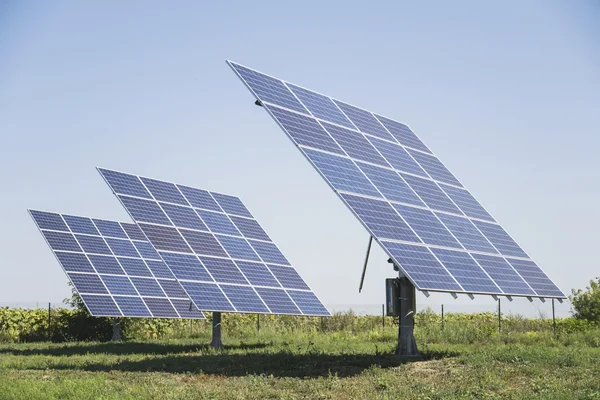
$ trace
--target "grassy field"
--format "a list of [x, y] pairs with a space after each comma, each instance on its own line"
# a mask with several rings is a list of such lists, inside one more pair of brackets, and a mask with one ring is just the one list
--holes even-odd
[[28, 343], [0, 344], [0, 399], [271, 399], [498, 399], [600, 399], [600, 347], [596, 346], [600, 331], [554, 340], [551, 334], [537, 332], [486, 336], [478, 341], [448, 326], [442, 335], [417, 327], [417, 338], [423, 358], [420, 362], [402, 362], [392, 355], [396, 338], [395, 326], [358, 332], [340, 331], [323, 333], [317, 331], [277, 332], [267, 329], [234, 337], [224, 336], [225, 350], [217, 353], [206, 346], [210, 339], [207, 332], [197, 332], [194, 338], [116, 343]]

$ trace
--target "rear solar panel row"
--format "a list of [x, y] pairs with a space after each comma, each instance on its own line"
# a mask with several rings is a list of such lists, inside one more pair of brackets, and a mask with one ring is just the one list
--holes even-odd
[[234, 63], [228, 63], [269, 113], [418, 288], [424, 290], [548, 297], [565, 296], [458, 180], [406, 125]]
[[210, 311], [311, 315], [328, 315], [330, 314], [241, 201], [236, 197], [171, 183], [105, 169], [98, 169], [108, 184], [174, 275], [198, 309]]
[[203, 314], [190, 304], [190, 299], [136, 224], [96, 219], [78, 216], [30, 210], [31, 215], [76, 290], [92, 315], [118, 317], [191, 318], [203, 319]]

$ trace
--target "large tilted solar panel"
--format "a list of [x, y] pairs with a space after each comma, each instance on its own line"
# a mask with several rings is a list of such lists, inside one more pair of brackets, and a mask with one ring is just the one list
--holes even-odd
[[40, 211], [30, 210], [31, 215], [76, 290], [79, 294], [90, 313], [95, 316], [204, 319], [204, 315], [194, 306], [171, 272], [166, 266], [140, 230], [135, 224]]
[[198, 308], [205, 311], [307, 315], [331, 315], [261, 227], [239, 198], [181, 185], [104, 169], [98, 169], [108, 184]]
[[330, 185], [417, 288], [426, 291], [459, 292], [516, 296], [565, 298], [561, 291], [445, 166], [413, 132], [409, 127], [396, 121], [228, 61], [232, 68], [258, 100]]

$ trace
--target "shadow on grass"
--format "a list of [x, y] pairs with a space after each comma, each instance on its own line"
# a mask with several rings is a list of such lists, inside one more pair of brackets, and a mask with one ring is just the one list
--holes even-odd
[[[24, 356], [35, 355], [66, 356], [74, 355], [97, 354], [127, 355], [136, 354], [145, 354], [154, 355], [185, 353], [192, 353], [209, 350], [209, 346], [205, 344], [148, 343], [109, 343], [89, 344], [67, 344], [55, 347], [34, 349], [18, 349], [12, 348], [0, 349], [0, 354], [8, 354]], [[250, 350], [263, 348], [268, 345], [264, 343], [243, 344], [226, 346], [226, 349]]]
[[[191, 354], [170, 355], [140, 360], [125, 360], [114, 363], [95, 363], [91, 360], [80, 366], [73, 366], [73, 364], [53, 364], [51, 369], [75, 370], [98, 372], [118, 371], [129, 372], [198, 373], [231, 377], [236, 377], [250, 375], [271, 375], [277, 377], [315, 378], [333, 375], [340, 377], [355, 376], [372, 367], [391, 368], [413, 361], [404, 360], [390, 354], [357, 354], [335, 355], [319, 353], [296, 354], [284, 351], [275, 353], [235, 354], [207, 354], [203, 355]], [[458, 354], [449, 352], [426, 351], [418, 361], [437, 359], [456, 356]]]

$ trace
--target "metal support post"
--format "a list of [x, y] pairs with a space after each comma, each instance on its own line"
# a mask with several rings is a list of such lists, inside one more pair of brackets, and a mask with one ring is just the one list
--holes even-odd
[[221, 339], [221, 312], [212, 312], [212, 340], [210, 345], [213, 349], [218, 350], [223, 349], [223, 345]]
[[370, 235], [369, 240], [366, 255], [363, 269], [360, 282], [359, 289], [359, 294], [362, 290], [365, 276], [369, 258], [373, 237], [371, 236]]
[[498, 298], [498, 332], [501, 333], [501, 300], [502, 299]]
[[121, 336], [120, 327], [120, 323], [118, 317], [114, 317], [113, 320], [113, 333], [111, 341], [115, 342], [119, 342], [122, 340]]
[[442, 303], [441, 308], [441, 322], [442, 330], [444, 330], [444, 306]]
[[385, 328], [385, 306], [386, 305], [382, 304], [382, 328]]
[[260, 314], [257, 314], [257, 332], [260, 332]]
[[48, 327], [47, 332], [49, 342], [50, 341], [52, 337], [51, 322], [51, 304], [49, 301], [48, 306]]
[[555, 341], [557, 338], [557, 330], [555, 314], [555, 300], [553, 297], [552, 302], [552, 310], [553, 328], [554, 335]]
[[414, 336], [414, 317], [416, 310], [416, 291], [414, 286], [405, 276], [398, 279], [399, 305], [399, 326], [398, 343], [396, 353], [397, 356], [408, 357], [418, 357], [419, 354]]

